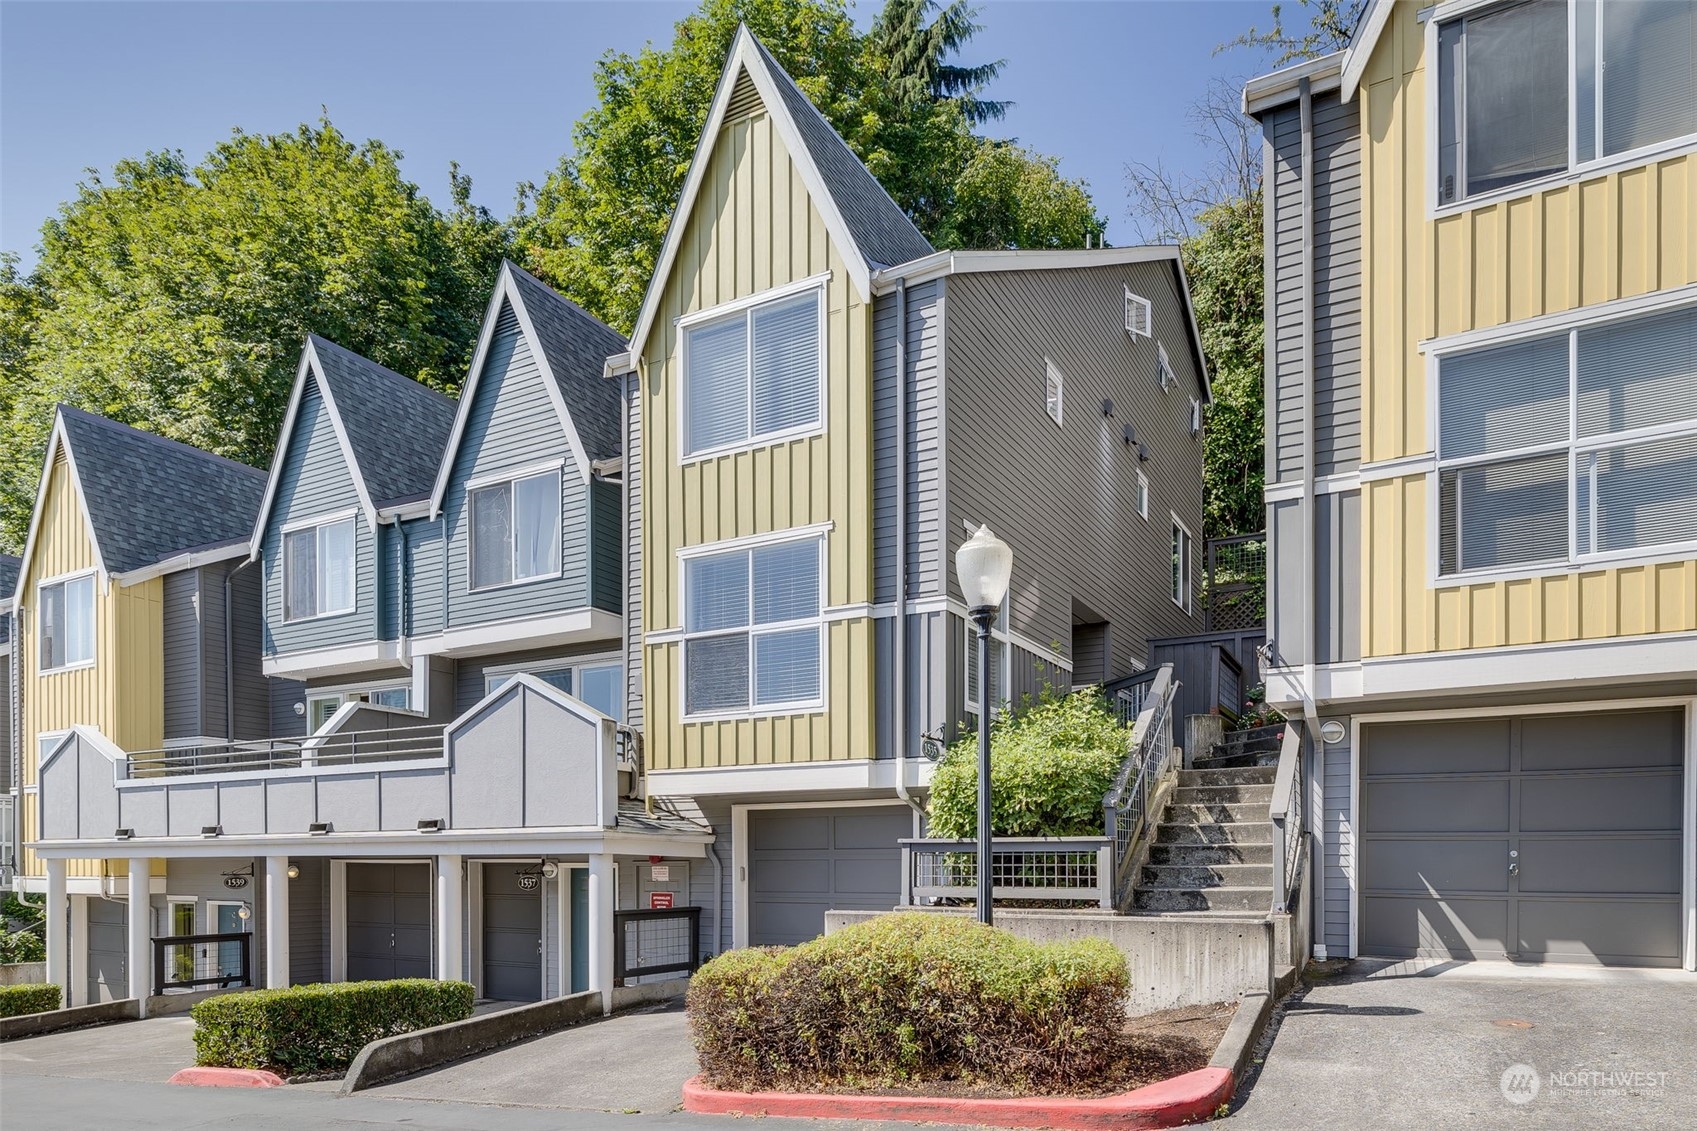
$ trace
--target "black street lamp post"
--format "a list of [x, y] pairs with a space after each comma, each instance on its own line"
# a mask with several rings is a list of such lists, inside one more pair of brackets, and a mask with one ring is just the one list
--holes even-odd
[[985, 524], [956, 551], [957, 574], [978, 639], [977, 699], [979, 706], [978, 742], [977, 919], [988, 926], [993, 920], [990, 737], [991, 696], [989, 659], [993, 624], [1008, 589], [1012, 564], [1012, 549], [996, 537]]

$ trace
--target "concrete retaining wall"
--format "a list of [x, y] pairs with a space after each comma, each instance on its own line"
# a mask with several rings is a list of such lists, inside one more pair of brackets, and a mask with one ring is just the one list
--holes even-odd
[[46, 964], [42, 962], [26, 962], [23, 963], [0, 964], [0, 986], [30, 984], [45, 984], [47, 980], [46, 975]]
[[683, 997], [687, 991], [689, 983], [687, 977], [668, 980], [615, 987], [612, 991], [612, 1007], [615, 1011], [644, 1005], [657, 1003]]
[[198, 1002], [211, 998], [233, 993], [248, 992], [246, 987], [224, 988], [149, 996], [146, 1000], [144, 1017], [153, 1017], [186, 1014]]
[[141, 1001], [132, 998], [39, 1013], [0, 1018], [0, 1041], [35, 1036], [72, 1029], [141, 1018]]
[[[1135, 1015], [1182, 1006], [1230, 1000], [1248, 993], [1272, 992], [1273, 926], [1266, 918], [1200, 918], [1121, 916], [1108, 913], [1076, 912], [1005, 911], [997, 909], [996, 925], [1018, 936], [1042, 943], [1085, 937], [1106, 938], [1127, 957], [1131, 978], [1130, 1014]], [[826, 933], [875, 916], [878, 912], [827, 911]], [[970, 915], [970, 909], [926, 910], [922, 913]]]

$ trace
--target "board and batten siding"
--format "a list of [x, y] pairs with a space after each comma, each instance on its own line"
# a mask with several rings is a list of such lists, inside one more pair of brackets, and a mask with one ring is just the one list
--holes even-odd
[[[1360, 96], [1364, 117], [1364, 343], [1369, 379], [1364, 389], [1363, 460], [1378, 461], [1431, 452], [1426, 364], [1420, 341], [1697, 283], [1697, 153], [1682, 153], [1603, 175], [1570, 179], [1434, 218], [1427, 214], [1427, 89], [1435, 74], [1424, 57], [1425, 31], [1413, 4], [1397, 4], [1365, 68]], [[1428, 581], [1428, 483], [1424, 474], [1374, 481], [1362, 489], [1364, 653], [1377, 656], [1697, 630], [1697, 561], [1576, 570], [1560, 567], [1541, 577], [1435, 588]]]
[[[1197, 540], [1191, 587], [1199, 595], [1202, 518], [1202, 438], [1190, 432], [1191, 398], [1202, 395], [1184, 308], [1171, 264], [1164, 261], [1072, 269], [957, 274], [948, 280], [944, 340], [946, 503], [942, 557], [950, 598], [961, 600], [952, 555], [975, 524], [986, 523], [1015, 551], [1008, 627], [1033, 645], [1070, 656], [1075, 603], [1109, 624], [1112, 674], [1128, 674], [1146, 659], [1146, 639], [1200, 631], [1199, 599], [1188, 614], [1171, 601], [1170, 515], [1175, 513]], [[1155, 338], [1133, 337], [1124, 330], [1123, 295], [1126, 287], [1152, 301]], [[1048, 360], [1064, 374], [1063, 419], [1058, 426], [1045, 407]], [[1164, 344], [1177, 377], [1177, 387], [1163, 392], [1158, 376], [1157, 341]], [[1137, 471], [1151, 483], [1148, 519], [1137, 511]], [[1127, 424], [1149, 451], [1147, 462], [1122, 437]], [[1112, 400], [1112, 417], [1104, 415], [1103, 400]]]
[[[556, 613], [586, 607], [590, 600], [589, 535], [589, 494], [578, 452], [573, 451], [553, 404], [534, 347], [524, 333], [509, 300], [502, 305], [457, 450], [445, 498], [443, 520], [446, 529], [447, 629]], [[478, 591], [470, 589], [470, 539], [467, 482], [561, 460], [561, 575]]]
[[353, 475], [336, 435], [329, 408], [314, 377], [308, 379], [299, 403], [295, 425], [289, 437], [262, 541], [266, 599], [266, 653], [276, 655], [368, 642], [376, 638], [378, 623], [376, 604], [377, 537], [362, 512], [355, 522], [355, 608], [351, 613], [293, 621], [284, 620], [283, 529], [295, 523], [359, 508], [360, 499]]
[[[645, 633], [680, 627], [678, 549], [830, 521], [827, 543], [827, 605], [871, 601], [871, 311], [852, 288], [843, 259], [768, 116], [758, 113], [726, 125], [714, 141], [699, 196], [684, 223], [679, 252], [667, 280], [646, 352], [641, 406], [644, 507], [642, 561]], [[825, 334], [827, 365], [823, 433], [683, 464], [680, 449], [680, 339], [676, 317], [827, 272]], [[826, 629], [825, 708], [816, 712], [685, 724], [680, 643], [648, 643], [643, 667], [649, 764], [654, 770], [872, 757], [876, 709], [872, 702], [873, 630], [869, 617], [829, 622]]]

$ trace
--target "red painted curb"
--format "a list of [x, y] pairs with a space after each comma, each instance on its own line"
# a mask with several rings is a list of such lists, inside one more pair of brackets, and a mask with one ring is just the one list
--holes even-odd
[[282, 1086], [286, 1082], [275, 1073], [264, 1070], [252, 1070], [223, 1067], [193, 1067], [180, 1070], [169, 1079], [170, 1084], [193, 1086], [218, 1087], [264, 1088]]
[[683, 1109], [695, 1113], [952, 1123], [1019, 1128], [1055, 1128], [1064, 1131], [1173, 1127], [1207, 1118], [1232, 1097], [1235, 1085], [1230, 1069], [1208, 1067], [1116, 1096], [1089, 1098], [1036, 1097], [1011, 1099], [720, 1091], [704, 1084], [700, 1076], [691, 1078], [683, 1087]]

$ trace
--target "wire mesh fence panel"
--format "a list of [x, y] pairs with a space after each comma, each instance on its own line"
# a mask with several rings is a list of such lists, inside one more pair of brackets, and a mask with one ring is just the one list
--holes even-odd
[[[996, 902], [1032, 902], [1099, 905], [1104, 897], [1106, 838], [1072, 837], [994, 840], [991, 852], [991, 895]], [[976, 902], [979, 871], [975, 840], [912, 839], [902, 841], [908, 857], [908, 901], [916, 906], [941, 901]]]
[[171, 990], [244, 987], [252, 985], [252, 934], [247, 932], [153, 937], [153, 993], [158, 994]]
[[1264, 533], [1209, 540], [1206, 544], [1206, 570], [1204, 596], [1204, 625], [1206, 632], [1231, 631], [1260, 627], [1265, 621], [1266, 583], [1266, 542]]
[[692, 972], [699, 966], [699, 907], [614, 912], [614, 975], [618, 979], [665, 973]]

